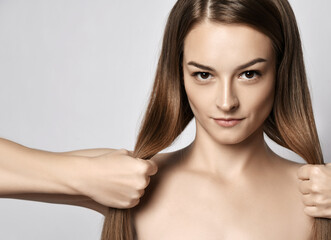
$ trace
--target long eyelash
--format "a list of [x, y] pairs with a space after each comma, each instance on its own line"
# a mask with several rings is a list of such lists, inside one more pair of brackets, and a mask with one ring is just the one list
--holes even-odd
[[248, 82], [250, 81], [254, 81], [258, 79], [256, 78], [260, 78], [262, 75], [262, 73], [260, 71], [256, 70], [248, 70], [246, 71], [245, 71], [241, 73], [240, 73], [238, 77], [239, 77], [248, 72], [253, 72], [253, 73], [257, 75], [253, 78], [251, 79], [246, 79], [244, 80]]
[[242, 75], [247, 72], [254, 72], [256, 75], [261, 76], [262, 75], [260, 71], [256, 70], [248, 70], [243, 72], [239, 75]]
[[[260, 76], [261, 74], [261, 72], [257, 70], [249, 70], [245, 71], [239, 74], [241, 75], [247, 72], [253, 72]], [[194, 72], [190, 75], [193, 76], [197, 76], [199, 74], [206, 73], [210, 75], [212, 75], [208, 72], [203, 72], [197, 71], [199, 72]]]
[[201, 72], [194, 72], [190, 75], [192, 76], [196, 76]]
[[206, 72], [195, 72], [190, 75], [192, 76], [197, 76], [199, 74], [206, 73], [210, 75], [212, 75], [210, 73]]
[[[256, 74], [257, 76], [261, 76], [262, 75], [260, 71], [258, 70], [248, 70], [246, 71], [245, 71], [239, 74], [239, 76], [240, 76], [247, 72], [252, 72]], [[205, 73], [209, 74], [211, 76], [212, 74], [208, 72], [204, 72], [198, 71], [199, 72], [194, 72], [190, 75], [195, 77], [200, 74]]]
[[254, 72], [259, 76], [261, 76], [262, 75], [260, 71], [256, 70], [253, 70], [253, 72]]

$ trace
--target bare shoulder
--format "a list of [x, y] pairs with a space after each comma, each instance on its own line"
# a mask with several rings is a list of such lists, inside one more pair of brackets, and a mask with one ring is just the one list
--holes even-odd
[[150, 160], [156, 163], [159, 169], [159, 173], [164, 173], [165, 171], [166, 170], [171, 167], [175, 167], [176, 163], [177, 165], [180, 160], [181, 156], [181, 150], [178, 150], [178, 151], [163, 153], [159, 153], [154, 156]]
[[296, 182], [297, 182], [297, 173], [300, 168], [306, 164], [296, 162], [288, 159], [283, 158], [275, 154], [274, 155], [274, 159], [273, 157], [276, 167], [277, 165], [276, 169], [277, 169], [283, 173], [288, 177]]
[[154, 203], [159, 203], [160, 199], [164, 198], [166, 194], [167, 195], [169, 187], [173, 181], [174, 177], [176, 174], [181, 158], [181, 150], [173, 152], [163, 153], [156, 154], [153, 158], [149, 159], [154, 162], [158, 166], [158, 170], [157, 174], [151, 177], [151, 180], [149, 185], [146, 189], [144, 196], [140, 199], [140, 203], [134, 209], [136, 214], [141, 213], [146, 211], [155, 205]]
[[292, 161], [281, 157], [276, 155], [274, 159], [275, 165], [275, 173], [278, 175], [275, 179], [275, 185], [279, 184], [280, 189], [279, 194], [279, 203], [286, 195], [286, 200], [284, 205], [284, 209], [288, 209], [288, 213], [292, 213], [287, 215], [287, 219], [291, 219], [290, 220], [294, 230], [302, 234], [301, 239], [307, 239], [310, 235], [310, 230], [313, 223], [313, 218], [307, 216], [304, 212], [304, 205], [302, 199], [302, 195], [299, 190], [299, 184], [298, 171], [304, 164]]
[[298, 171], [304, 164], [296, 162], [283, 158], [277, 154], [273, 154], [272, 161], [271, 170], [271, 175], [273, 176], [274, 184], [279, 184], [277, 185], [281, 186], [282, 190], [287, 191], [287, 195], [296, 198], [295, 202], [296, 201], [301, 201], [301, 196], [299, 190], [299, 184]]

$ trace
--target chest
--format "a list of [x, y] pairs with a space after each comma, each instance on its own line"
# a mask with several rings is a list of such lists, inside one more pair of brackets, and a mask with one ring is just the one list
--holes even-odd
[[267, 183], [257, 188], [252, 188], [242, 185], [235, 184], [227, 187], [211, 182], [191, 182], [177, 180], [176, 183], [165, 186], [161, 186], [154, 192], [147, 205], [135, 213], [135, 224], [139, 239], [147, 240], [151, 239], [170, 240], [176, 239], [187, 240], [196, 240], [200, 239], [213, 240], [243, 239], [248, 240], [252, 239], [256, 240], [263, 239], [305, 239], [309, 234], [310, 223], [309, 218], [305, 216], [300, 206], [296, 195], [286, 193], [291, 190], [283, 186], [277, 186]]

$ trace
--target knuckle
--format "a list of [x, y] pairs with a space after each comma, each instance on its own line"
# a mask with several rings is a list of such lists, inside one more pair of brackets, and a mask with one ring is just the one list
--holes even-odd
[[134, 191], [131, 196], [130, 201], [134, 201], [140, 198], [140, 194], [138, 189], [137, 191]]
[[127, 206], [128, 204], [128, 208], [131, 208], [139, 204], [140, 200], [138, 197], [137, 199], [133, 199], [129, 200]]
[[119, 153], [124, 154], [128, 154], [129, 152], [129, 151], [123, 148], [122, 148], [118, 150]]
[[310, 169], [312, 165], [308, 164], [306, 164], [302, 166], [297, 170], [297, 177], [300, 179], [306, 179], [307, 177], [307, 175], [310, 171]]
[[320, 190], [320, 186], [318, 184], [314, 183], [311, 185], [311, 191], [314, 193], [318, 193]]
[[124, 199], [122, 199], [122, 201], [118, 204], [119, 206], [119, 208], [125, 209], [133, 207], [139, 202], [140, 198], [138, 195], [139, 194], [132, 194], [129, 198], [129, 196]]
[[311, 167], [311, 176], [315, 177], [320, 175], [321, 174], [321, 170], [319, 166], [317, 166], [315, 165]]
[[146, 175], [148, 170], [148, 165], [145, 160], [141, 160], [138, 168], [138, 173], [142, 175]]
[[144, 195], [145, 191], [144, 190], [140, 190], [139, 192], [140, 198]]
[[141, 178], [143, 179], [138, 180], [136, 184], [136, 186], [138, 190], [142, 190], [146, 188], [148, 186], [149, 182], [146, 178]]
[[325, 201], [324, 197], [321, 195], [317, 195], [314, 200], [314, 202], [318, 205], [323, 205]]
[[135, 191], [135, 192], [132, 199], [139, 199], [143, 196], [144, 192], [144, 189], [140, 190]]
[[125, 201], [121, 204], [121, 208], [125, 209], [126, 208], [130, 208], [130, 202], [129, 201]]
[[123, 209], [128, 208], [129, 208], [129, 201], [123, 201], [119, 204], [119, 208]]
[[304, 211], [307, 215], [312, 216], [312, 217], [316, 215], [317, 214], [316, 210], [317, 212], [316, 208], [309, 207], [305, 206], [307, 207], [304, 207]]
[[310, 164], [306, 164], [302, 165], [298, 170], [298, 173], [302, 173], [302, 172], [310, 169], [312, 167], [310, 166], [314, 166]]

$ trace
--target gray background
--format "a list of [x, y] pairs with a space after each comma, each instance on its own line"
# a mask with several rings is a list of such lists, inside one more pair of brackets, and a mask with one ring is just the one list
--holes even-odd
[[[75, 149], [105, 147], [133, 149], [138, 127], [147, 101], [147, 97], [152, 84], [166, 18], [175, 0], [144, 0], [140, 1], [102, 0], [0, 0], [0, 136], [20, 143], [29, 147], [53, 151], [66, 151]], [[56, 239], [99, 239], [103, 218], [99, 213], [79, 207], [6, 199], [0, 199], [0, 239], [25, 239], [29, 240]], [[331, 115], [329, 101], [331, 85], [329, 67], [331, 33], [329, 12], [331, 2], [327, 0], [291, 0], [302, 35], [305, 56], [317, 125], [326, 160], [331, 162], [331, 130], [327, 123]], [[191, 125], [169, 151], [187, 145], [194, 137], [194, 124]], [[302, 161], [295, 155], [271, 143], [275, 151], [281, 155], [296, 161]]]

